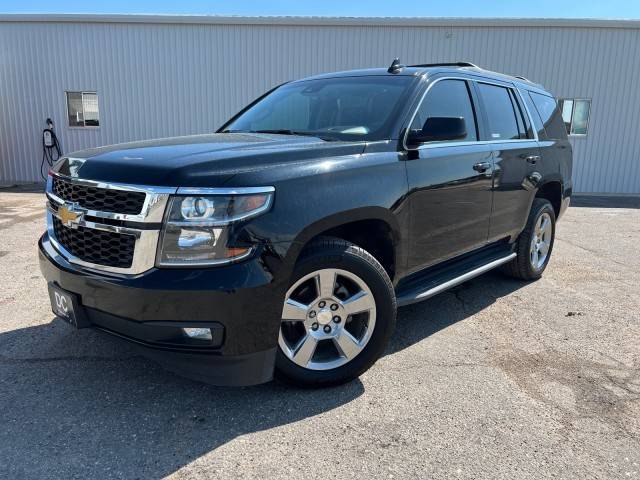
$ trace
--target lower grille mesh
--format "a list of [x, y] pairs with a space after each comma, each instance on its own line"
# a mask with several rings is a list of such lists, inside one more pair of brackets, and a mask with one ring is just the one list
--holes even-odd
[[53, 226], [56, 239], [66, 250], [76, 257], [84, 261], [106, 266], [122, 268], [129, 268], [132, 264], [136, 238], [131, 235], [86, 228], [80, 226], [76, 229], [65, 227], [59, 219], [54, 217]]

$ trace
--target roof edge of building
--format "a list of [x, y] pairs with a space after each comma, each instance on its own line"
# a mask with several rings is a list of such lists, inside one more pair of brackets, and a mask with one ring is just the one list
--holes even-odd
[[577, 18], [496, 18], [436, 17], [336, 17], [314, 16], [237, 16], [191, 15], [133, 14], [0, 14], [0, 23], [14, 22], [87, 23], [132, 23], [165, 24], [205, 24], [228, 25], [278, 25], [301, 26], [378, 26], [401, 27], [559, 27], [584, 28], [640, 28], [640, 20]]

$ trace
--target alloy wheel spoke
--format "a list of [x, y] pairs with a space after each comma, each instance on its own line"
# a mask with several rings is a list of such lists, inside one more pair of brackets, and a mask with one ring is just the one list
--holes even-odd
[[338, 336], [334, 337], [333, 341], [340, 354], [348, 359], [352, 358], [360, 352], [362, 348], [358, 342], [346, 329], [342, 329]]
[[307, 334], [302, 339], [293, 353], [293, 361], [299, 365], [303, 366], [307, 366], [311, 360], [315, 352], [317, 344], [317, 339], [311, 335]]
[[542, 222], [543, 218], [542, 216], [538, 218], [538, 219], [535, 226], [535, 232], [536, 236], [540, 236], [542, 229]]
[[539, 259], [538, 256], [538, 249], [534, 247], [533, 251], [531, 253], [531, 260], [533, 265], [537, 268]]
[[[320, 270], [316, 270], [298, 279], [289, 289], [284, 299], [278, 343], [282, 353], [293, 363], [305, 369], [317, 371], [331, 370], [347, 364], [360, 354], [369, 342], [376, 327], [376, 303], [373, 293], [365, 281], [351, 271], [341, 269], [328, 268]], [[312, 293], [307, 297], [297, 296], [293, 293], [305, 285], [305, 293]], [[361, 318], [351, 316], [366, 311], [366, 325], [360, 325]], [[354, 321], [356, 326], [353, 334], [344, 328]], [[316, 299], [308, 298], [313, 296], [313, 289], [317, 295]], [[310, 287], [308, 292], [306, 285]]]
[[295, 321], [305, 321], [307, 317], [308, 306], [292, 299], [288, 298], [284, 304], [282, 315], [282, 320]]
[[352, 296], [342, 303], [345, 310], [348, 315], [352, 315], [363, 312], [371, 310], [373, 308], [374, 304], [373, 296], [364, 291], [360, 291]]
[[332, 270], [321, 270], [316, 277], [317, 290], [319, 298], [327, 298], [332, 297], [335, 287], [336, 273]]
[[540, 230], [542, 234], [545, 234], [547, 231], [549, 227], [550, 223], [549, 219], [545, 216], [544, 215], [541, 219]]
[[545, 256], [548, 252], [549, 248], [549, 244], [545, 242], [541, 242], [543, 243], [540, 243], [538, 249], [539, 253], [541, 256]]

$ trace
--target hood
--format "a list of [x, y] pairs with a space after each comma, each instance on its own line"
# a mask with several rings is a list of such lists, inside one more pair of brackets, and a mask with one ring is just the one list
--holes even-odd
[[329, 157], [359, 154], [364, 150], [364, 142], [329, 142], [313, 137], [272, 134], [220, 133], [214, 134], [177, 137], [120, 144], [74, 152], [67, 156], [76, 160], [70, 172], [70, 162], [60, 164], [55, 167], [60, 173], [87, 179], [111, 182], [163, 186], [221, 186], [232, 177], [245, 172], [263, 169], [288, 168], [295, 164], [312, 162]]

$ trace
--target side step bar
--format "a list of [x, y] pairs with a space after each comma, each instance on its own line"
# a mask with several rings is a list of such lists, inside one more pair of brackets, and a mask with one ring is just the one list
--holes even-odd
[[415, 291], [407, 292], [398, 296], [397, 301], [398, 306], [402, 306], [407, 305], [425, 300], [448, 289], [474, 278], [510, 261], [516, 257], [516, 253], [512, 252], [506, 256], [496, 259], [457, 276], [444, 281], [434, 286], [431, 286], [422, 291]]

